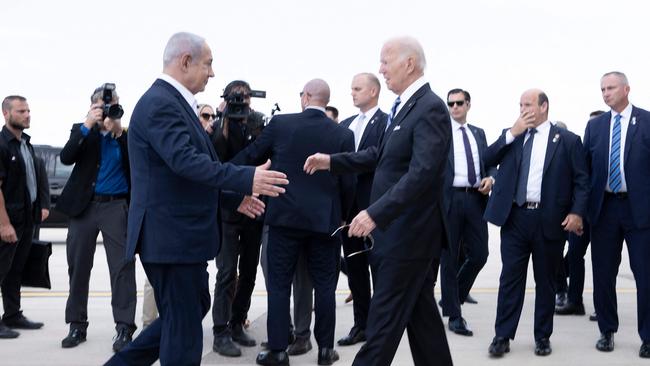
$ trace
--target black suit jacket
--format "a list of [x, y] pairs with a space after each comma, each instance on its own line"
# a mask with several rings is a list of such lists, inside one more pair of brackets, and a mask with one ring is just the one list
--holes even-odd
[[[358, 150], [359, 151], [372, 147], [376, 147], [379, 143], [379, 139], [384, 132], [388, 115], [379, 109], [378, 109], [368, 122], [362, 136]], [[354, 204], [346, 221], [350, 222], [361, 210], [365, 209], [369, 206], [371, 189], [374, 176], [374, 171], [362, 173], [357, 175], [357, 183]], [[352, 122], [358, 115], [354, 115], [342, 121], [341, 125], [348, 128]]]
[[[551, 240], [563, 240], [567, 237], [561, 223], [569, 213], [577, 214], [584, 218], [587, 211], [589, 189], [588, 176], [586, 168], [586, 161], [580, 137], [566, 130], [551, 124], [547, 145], [542, 178], [540, 206], [543, 232], [546, 239]], [[522, 156], [525, 133], [517, 136], [511, 144], [506, 144], [505, 135], [507, 128], [496, 141], [485, 151], [485, 164], [490, 165], [499, 164], [499, 168], [494, 186], [484, 216], [486, 220], [498, 226], [505, 225], [512, 208], [516, 190], [520, 163]]]
[[286, 192], [278, 197], [269, 197], [265, 219], [267, 225], [299, 229], [322, 233], [331, 233], [337, 228], [350, 209], [354, 195], [355, 176], [350, 174], [337, 177], [324, 170], [313, 175], [308, 175], [302, 170], [307, 157], [317, 152], [323, 152], [329, 154], [354, 150], [354, 137], [352, 131], [333, 122], [321, 111], [314, 109], [307, 109], [301, 113], [275, 116], [254, 143], [250, 145], [231, 160], [232, 163], [241, 164], [263, 161], [270, 158], [272, 162], [271, 169], [285, 173], [290, 183], [286, 188]]
[[[61, 162], [66, 165], [76, 164], [56, 204], [56, 209], [72, 217], [80, 215], [92, 200], [94, 194], [96, 181], [101, 161], [101, 135], [98, 127], [94, 126], [89, 132], [87, 136], [83, 136], [81, 129], [82, 122], [73, 125], [69, 139], [60, 153]], [[130, 189], [130, 174], [127, 144], [127, 133], [125, 130], [117, 140], [120, 147], [122, 167]]]
[[[497, 174], [497, 170], [496, 166], [486, 166], [484, 159], [485, 150], [487, 149], [487, 144], [484, 130], [470, 124], [466, 124], [467, 129], [471, 132], [475, 139], [477, 144], [479, 160], [480, 174], [482, 178], [488, 177], [490, 176], [494, 178]], [[454, 156], [453, 137], [452, 142], [448, 156], [448, 161], [445, 173], [445, 192], [443, 195], [443, 203], [445, 212], [449, 212], [451, 204], [451, 196], [453, 188], [453, 183], [455, 172], [454, 163]], [[488, 195], [485, 195], [485, 203], [487, 205]]]
[[442, 247], [446, 245], [446, 225], [443, 218], [441, 196], [442, 196], [445, 164], [450, 146], [451, 136], [448, 111], [443, 101], [432, 91], [428, 83], [417, 90], [413, 96], [406, 101], [382, 139], [379, 147], [372, 147], [356, 153], [336, 154], [331, 157], [331, 170], [338, 173], [351, 172], [375, 171], [369, 207], [367, 211], [378, 227], [372, 233], [376, 242], [373, 251], [375, 255], [403, 260], [419, 260], [439, 257]]

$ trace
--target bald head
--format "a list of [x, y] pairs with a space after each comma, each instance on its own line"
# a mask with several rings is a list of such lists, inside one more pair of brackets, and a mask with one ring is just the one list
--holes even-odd
[[329, 102], [330, 98], [330, 89], [328, 85], [324, 80], [320, 79], [313, 79], [305, 84], [302, 95], [302, 101], [303, 109], [310, 106], [326, 107]]

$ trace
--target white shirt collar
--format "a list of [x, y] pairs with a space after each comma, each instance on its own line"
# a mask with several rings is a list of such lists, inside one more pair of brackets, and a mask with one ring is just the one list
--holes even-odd
[[551, 124], [550, 120], [546, 120], [545, 122], [536, 127], [537, 133], [542, 133], [547, 134], [547, 131], [550, 130]]
[[611, 116], [612, 120], [617, 114], [621, 115], [623, 120], [629, 121], [631, 117], [633, 107], [631, 103], [628, 103], [628, 104], [621, 113], [619, 113], [613, 110], [611, 110]]
[[459, 127], [465, 127], [467, 130], [468, 128], [468, 123], [461, 124], [461, 123], [457, 121], [452, 118], [450, 118], [452, 123], [452, 129], [455, 131], [459, 129], [461, 128]]
[[404, 90], [404, 91], [400, 96], [400, 104], [397, 109], [396, 115], [406, 103], [421, 87], [427, 83], [424, 75], [416, 80]]
[[173, 86], [180, 93], [190, 106], [193, 111], [198, 114], [198, 110], [197, 108], [198, 104], [192, 92], [179, 82], [171, 76], [164, 73], [159, 76], [159, 80], [160, 79], [167, 82]]
[[315, 109], [320, 111], [324, 113], [326, 113], [326, 109], [324, 107], [316, 106], [308, 106], [304, 108], [306, 109], [304, 110], [311, 109]]
[[376, 114], [376, 113], [379, 108], [379, 106], [377, 105], [368, 110], [364, 113], [359, 110], [359, 115], [363, 113], [365, 115], [365, 119], [367, 120]]

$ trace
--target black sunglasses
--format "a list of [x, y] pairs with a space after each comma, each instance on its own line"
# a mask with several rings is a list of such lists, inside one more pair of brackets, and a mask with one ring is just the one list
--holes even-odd
[[205, 113], [201, 113], [201, 117], [205, 119], [215, 119], [217, 117], [216, 114]]
[[[363, 241], [364, 249], [351, 253], [346, 256], [346, 258], [349, 258], [353, 256], [371, 251], [374, 247], [374, 239], [373, 237], [370, 233], [369, 235], [363, 238]], [[346, 224], [337, 228], [331, 235], [331, 237], [333, 237], [340, 233], [343, 235], [344, 228], [345, 229], [349, 228], [350, 224]]]
[[459, 101], [448, 101], [447, 104], [450, 108], [454, 106], [454, 104], [460, 107], [464, 105], [465, 103], [464, 99]]

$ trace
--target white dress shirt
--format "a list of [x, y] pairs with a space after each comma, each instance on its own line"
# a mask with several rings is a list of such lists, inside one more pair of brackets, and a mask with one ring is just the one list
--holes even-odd
[[[426, 79], [422, 76], [405, 89], [403, 93], [399, 96], [400, 100], [400, 103], [396, 110], [395, 116], [397, 116], [402, 108], [406, 103], [415, 93], [420, 88], [427, 83]], [[391, 108], [389, 111], [393, 108], [391, 104]], [[392, 123], [391, 126], [392, 128]]]
[[[619, 164], [621, 176], [621, 187], [619, 192], [627, 192], [627, 188], [625, 176], [624, 161], [624, 155], [627, 131], [629, 126], [632, 112], [632, 104], [628, 103], [627, 107], [620, 113], [621, 117], [620, 122], [621, 126], [620, 145], [620, 164]], [[611, 111], [609, 147], [607, 162], [607, 171], [609, 172], [609, 167], [611, 155], [611, 149], [612, 143], [611, 138], [615, 121], [615, 117], [618, 113], [612, 109]], [[611, 193], [611, 189], [609, 185], [609, 174], [606, 184], [606, 191]]]
[[324, 107], [316, 106], [307, 106], [306, 105], [305, 110], [310, 109], [315, 109], [320, 111], [324, 113], [326, 113], [326, 109]]
[[[470, 130], [467, 124], [460, 124], [452, 118], [451, 121], [451, 127], [453, 140], [454, 172], [453, 187], [478, 187], [481, 180], [478, 149], [477, 143], [473, 133]], [[476, 177], [476, 182], [473, 186], [468, 179], [468, 170], [467, 161], [461, 128], [464, 127], [470, 144]]]
[[[353, 121], [350, 123], [349, 128], [355, 135], [355, 150], [358, 151], [361, 140], [364, 132], [369, 122], [375, 114], [379, 108], [379, 106], [375, 106], [364, 113], [360, 111]], [[361, 131], [360, 136], [357, 136], [356, 131], [358, 123], [359, 125], [359, 120], [362, 114], [366, 116], [361, 123], [363, 125], [360, 130]]]
[[[534, 138], [531, 153], [531, 160], [528, 175], [526, 201], [529, 202], [541, 202], [541, 189], [545, 159], [551, 123], [548, 119], [536, 128], [537, 131]], [[509, 129], [506, 133], [506, 144], [512, 143], [515, 139]], [[524, 140], [524, 145], [531, 134], [527, 131]]]
[[195, 113], [198, 117], [198, 104], [192, 92], [171, 76], [163, 73], [159, 78], [160, 79], [167, 82], [173, 86], [183, 97], [187, 102], [191, 108]]

